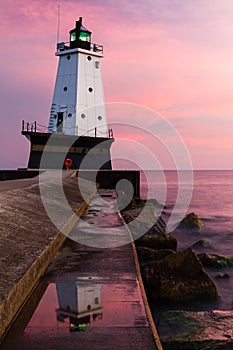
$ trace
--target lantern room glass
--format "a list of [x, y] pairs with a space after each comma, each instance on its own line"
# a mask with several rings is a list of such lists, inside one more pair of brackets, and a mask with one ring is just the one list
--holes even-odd
[[76, 41], [76, 31], [74, 31], [70, 33], [70, 41]]
[[85, 41], [90, 42], [91, 40], [91, 34], [87, 32], [83, 32], [81, 31], [79, 36], [79, 40], [81, 41]]

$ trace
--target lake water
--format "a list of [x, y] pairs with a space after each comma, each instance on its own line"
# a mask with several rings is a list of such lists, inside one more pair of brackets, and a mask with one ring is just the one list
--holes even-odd
[[[233, 257], [233, 171], [194, 171], [193, 184], [193, 190], [190, 204], [187, 209], [187, 213], [195, 212], [205, 223], [205, 227], [201, 231], [179, 230], [175, 229], [174, 232], [178, 241], [178, 250], [182, 250], [191, 246], [198, 241], [203, 239], [209, 242], [209, 247], [196, 249], [197, 253], [203, 252]], [[180, 185], [176, 171], [166, 171], [164, 178], [166, 182], [165, 187], [163, 178], [159, 172], [149, 173], [150, 182], [149, 186], [142, 175], [141, 197], [147, 197], [148, 187], [150, 187], [153, 195], [164, 203], [167, 207], [165, 217], [167, 220], [173, 211], [178, 192], [180, 186], [187, 189], [190, 185], [185, 179]], [[233, 268], [223, 268], [219, 269], [205, 269], [217, 286], [221, 297], [221, 301], [218, 305], [218, 309], [225, 310], [233, 309]], [[219, 279], [215, 277], [220, 273], [226, 273], [231, 277], [227, 279]], [[168, 190], [164, 201], [164, 191], [160, 191], [162, 186]], [[216, 308], [216, 304], [212, 306], [205, 304], [206, 309]], [[196, 305], [190, 304], [189, 309], [195, 309]]]

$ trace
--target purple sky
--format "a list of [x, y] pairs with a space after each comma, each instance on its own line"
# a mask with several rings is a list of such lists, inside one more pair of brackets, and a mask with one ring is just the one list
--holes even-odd
[[[194, 168], [233, 168], [233, 44], [233, 2], [229, 0], [147, 0], [143, 1], [135, 0], [95, 0], [76, 1], [60, 1], [61, 9], [60, 41], [68, 41], [68, 31], [73, 28], [75, 22], [81, 15], [85, 26], [93, 32], [93, 41], [104, 45], [105, 57], [102, 62], [105, 97], [106, 102], [122, 102], [142, 105], [160, 113], [172, 123], [182, 136], [190, 153]], [[48, 125], [49, 115], [58, 59], [54, 56], [57, 32], [57, 9], [58, 1], [46, 0], [9, 0], [0, 2], [1, 63], [0, 68], [1, 86], [0, 84], [1, 128], [0, 169], [6, 169], [27, 166], [29, 143], [20, 133], [22, 119], [29, 121], [37, 120], [42, 125]], [[150, 144], [145, 135], [140, 135], [134, 130], [125, 131], [119, 130], [117, 135], [121, 137], [125, 132], [132, 140], [138, 140], [155, 154], [155, 146], [152, 139]], [[152, 116], [143, 121], [147, 129], [156, 130], [157, 125]], [[130, 121], [138, 125], [142, 115], [136, 113]], [[133, 145], [128, 152], [135, 153]], [[169, 167], [169, 162], [165, 162], [162, 166]], [[110, 114], [107, 119], [112, 122]], [[120, 148], [125, 148], [119, 143]]]

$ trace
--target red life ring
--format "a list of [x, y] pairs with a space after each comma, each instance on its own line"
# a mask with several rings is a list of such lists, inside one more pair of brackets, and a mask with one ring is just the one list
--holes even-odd
[[65, 167], [69, 169], [73, 163], [72, 159], [71, 158], [66, 158], [64, 161], [64, 165], [67, 166]]

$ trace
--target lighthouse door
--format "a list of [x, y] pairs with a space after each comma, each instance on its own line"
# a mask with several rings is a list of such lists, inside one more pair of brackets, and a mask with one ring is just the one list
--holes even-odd
[[58, 133], [62, 133], [63, 131], [63, 114], [64, 114], [63, 112], [59, 112], [58, 114], [57, 123], [57, 131]]

